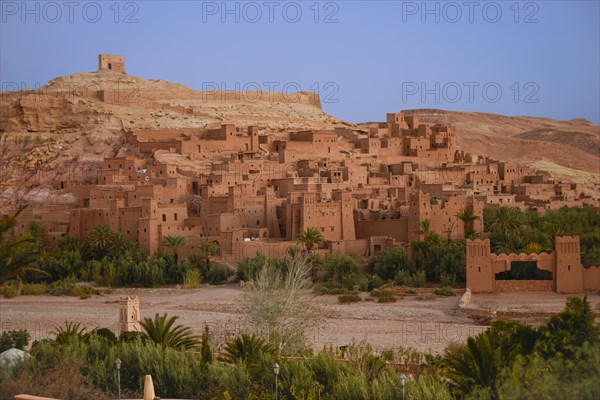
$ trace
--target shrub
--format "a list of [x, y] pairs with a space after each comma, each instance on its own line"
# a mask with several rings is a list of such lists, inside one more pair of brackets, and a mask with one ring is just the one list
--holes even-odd
[[210, 269], [208, 270], [203, 269], [202, 274], [205, 278], [206, 282], [212, 285], [221, 284], [227, 281], [229, 277], [233, 275], [233, 271], [227, 267], [213, 262]]
[[353, 289], [358, 283], [358, 279], [360, 275], [355, 257], [345, 254], [333, 254], [326, 260], [327, 278], [332, 279], [338, 282], [344, 287], [348, 289]]
[[80, 297], [81, 299], [85, 299], [91, 297], [91, 295], [95, 294], [99, 294], [99, 290], [95, 288], [88, 284], [78, 284], [80, 285], [75, 285], [71, 290], [70, 294], [71, 296]]
[[389, 303], [396, 302], [397, 300], [394, 290], [388, 289], [380, 292], [379, 295], [378, 303]]
[[355, 294], [348, 294], [344, 295], [338, 296], [338, 302], [342, 304], [345, 304], [358, 302], [362, 301], [361, 297], [359, 295]]
[[320, 295], [338, 295], [357, 294], [357, 291], [350, 290], [346, 288], [340, 286], [340, 284], [336, 282], [326, 284], [319, 284], [315, 286], [313, 290], [315, 294]]
[[451, 287], [445, 286], [444, 287], [437, 289], [434, 291], [435, 295], [442, 296], [454, 296], [456, 295], [454, 290]]
[[28, 344], [30, 339], [30, 335], [28, 331], [24, 329], [20, 330], [12, 330], [3, 332], [0, 336], [0, 353], [14, 347], [23, 351]]
[[41, 295], [46, 294], [48, 290], [46, 284], [40, 283], [38, 284], [24, 284], [22, 288], [21, 294], [24, 295]]
[[398, 246], [397, 247], [389, 248], [378, 255], [371, 261], [370, 265], [374, 274], [375, 274], [384, 280], [390, 280], [394, 278], [398, 271], [403, 270], [409, 270], [412, 265], [410, 258], [402, 247]]
[[408, 290], [406, 290], [405, 294], [410, 295], [415, 295], [418, 293], [414, 290], [410, 289]]
[[380, 277], [376, 275], [371, 275], [368, 279], [367, 291], [372, 291], [372, 290], [380, 287], [383, 286], [384, 282], [383, 281]]
[[0, 291], [4, 296], [4, 297], [8, 299], [16, 297], [20, 295], [21, 293], [22, 287], [20, 282], [14, 281], [10, 281], [12, 282], [5, 283], [4, 285], [0, 286]]
[[241, 281], [248, 281], [253, 279], [256, 275], [258, 271], [262, 268], [266, 261], [265, 255], [259, 253], [253, 258], [249, 259], [245, 262], [238, 264], [238, 268], [236, 274], [236, 278]]
[[194, 288], [198, 288], [201, 282], [201, 277], [199, 269], [193, 267], [189, 267], [184, 274], [184, 278], [183, 283], [184, 287], [189, 289]]
[[442, 288], [447, 287], [451, 288], [455, 285], [456, 281], [456, 276], [453, 274], [447, 274], [443, 272], [440, 275], [440, 285]]
[[395, 281], [397, 285], [402, 286], [406, 284], [410, 276], [410, 273], [406, 270], [399, 270], [394, 277], [394, 281]]
[[426, 278], [425, 271], [421, 270], [419, 270], [410, 276], [410, 277], [407, 281], [408, 286], [413, 287], [421, 287], [425, 284], [426, 280]]
[[71, 295], [72, 292], [75, 286], [73, 282], [66, 280], [60, 280], [54, 282], [50, 284], [49, 294], [56, 296]]
[[117, 342], [117, 338], [116, 336], [110, 329], [106, 328], [97, 328], [90, 333], [90, 335], [96, 335], [106, 340], [110, 343], [112, 344], [116, 344]]

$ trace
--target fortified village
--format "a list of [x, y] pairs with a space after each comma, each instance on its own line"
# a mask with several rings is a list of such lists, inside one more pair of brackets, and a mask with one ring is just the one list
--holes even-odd
[[[105, 158], [93, 181], [74, 178], [67, 173], [53, 184], [60, 193], [71, 193], [77, 201], [73, 204], [39, 205], [26, 209], [20, 216], [16, 234], [25, 229], [31, 219], [42, 222], [47, 240], [55, 241], [64, 236], [82, 238], [101, 223], [120, 233], [152, 255], [162, 247], [163, 238], [170, 235], [186, 236], [187, 244], [179, 250], [181, 258], [197, 253], [201, 242], [212, 241], [218, 244], [217, 257], [228, 263], [242, 262], [260, 253], [269, 258], [282, 257], [301, 232], [310, 227], [319, 228], [326, 241], [315, 251], [324, 255], [339, 252], [371, 257], [391, 246], [405, 245], [419, 238], [419, 228], [424, 220], [430, 221], [430, 230], [453, 240], [465, 238], [466, 232], [474, 232], [485, 239], [467, 241], [467, 286], [474, 291], [490, 292], [495, 290], [493, 274], [510, 268], [510, 260], [537, 260], [539, 267], [553, 272], [550, 290], [569, 293], [600, 288], [599, 268], [581, 268], [578, 237], [558, 237], [556, 251], [550, 254], [493, 255], [483, 232], [483, 208], [505, 206], [541, 212], [566, 206], [600, 208], [600, 199], [585, 194], [577, 184], [561, 182], [536, 173], [524, 163], [501, 161], [466, 153], [456, 146], [456, 129], [452, 125], [420, 123], [418, 116], [399, 113], [387, 113], [386, 122], [367, 129], [342, 128], [271, 133], [268, 127], [228, 123], [194, 128], [170, 129], [139, 129], [122, 131], [129, 149], [126, 156]], [[99, 71], [125, 73], [124, 57], [99, 55]], [[196, 168], [188, 169], [157, 160], [159, 154], [185, 156]], [[115, 99], [108, 93], [99, 90], [94, 97], [108, 104]], [[464, 223], [459, 216], [466, 210], [479, 218]], [[319, 96], [312, 94], [308, 102], [319, 104]]]

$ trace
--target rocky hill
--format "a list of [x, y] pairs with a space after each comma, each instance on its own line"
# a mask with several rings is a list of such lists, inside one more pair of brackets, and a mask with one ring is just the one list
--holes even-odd
[[495, 159], [527, 161], [540, 164], [556, 164], [566, 169], [596, 173], [600, 173], [600, 127], [584, 119], [576, 119], [562, 121], [545, 118], [522, 116], [513, 117], [495, 114], [471, 112], [458, 112], [430, 109], [404, 110], [407, 115], [414, 114], [419, 115], [421, 121], [428, 123], [449, 123], [456, 126], [458, 145], [465, 151], [491, 157]]
[[28, 191], [46, 185], [69, 168], [75, 176], [85, 170], [97, 167], [104, 157], [128, 154], [129, 150], [123, 135], [125, 131], [139, 129], [199, 128], [233, 122], [239, 126], [257, 125], [264, 131], [276, 133], [287, 130], [316, 129], [330, 129], [348, 124], [323, 112], [318, 95], [303, 92], [286, 94], [261, 92], [199, 92], [185, 86], [160, 80], [151, 80], [111, 71], [81, 73], [53, 79], [40, 89], [0, 93], [0, 195], [16, 189]]

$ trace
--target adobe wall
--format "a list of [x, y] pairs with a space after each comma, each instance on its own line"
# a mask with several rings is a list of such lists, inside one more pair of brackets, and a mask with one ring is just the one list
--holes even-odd
[[392, 237], [399, 242], [408, 242], [408, 218], [404, 217], [397, 219], [375, 220], [370, 221], [368, 220], [355, 220], [356, 236], [359, 239], [365, 239], [374, 236], [387, 236]]
[[592, 291], [600, 289], [600, 267], [592, 267], [588, 268], [582, 268], [583, 290], [586, 291]]
[[[556, 236], [555, 241], [555, 251], [549, 254], [545, 253], [537, 254], [491, 254], [489, 239], [481, 240], [466, 240], [467, 264], [466, 268], [467, 286], [474, 293], [479, 293], [501, 291], [534, 290], [553, 290], [559, 293], [581, 293], [585, 291], [600, 290], [600, 267], [583, 268], [580, 257], [580, 241], [578, 236]], [[513, 261], [536, 261], [538, 268], [552, 272], [553, 280], [543, 281], [501, 281], [495, 279], [495, 274], [500, 272], [509, 271]]]
[[554, 289], [552, 280], [496, 280], [495, 287], [497, 292], [508, 292], [531, 291], [553, 291]]

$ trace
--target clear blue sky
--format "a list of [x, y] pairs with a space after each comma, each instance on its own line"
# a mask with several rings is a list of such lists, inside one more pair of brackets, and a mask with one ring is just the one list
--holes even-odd
[[337, 117], [354, 122], [385, 119], [385, 113], [410, 108], [437, 108], [547, 117], [559, 119], [584, 118], [600, 124], [600, 1], [477, 2], [341, 1], [336, 2], [296, 1], [218, 2], [196, 1], [74, 1], [67, 6], [64, 1], [1, 1], [0, 54], [0, 80], [6, 89], [14, 82], [33, 87], [55, 77], [97, 69], [97, 53], [125, 54], [127, 72], [137, 76], [178, 82], [199, 90], [217, 83], [226, 89], [268, 87], [310, 90], [319, 88], [325, 111]]

